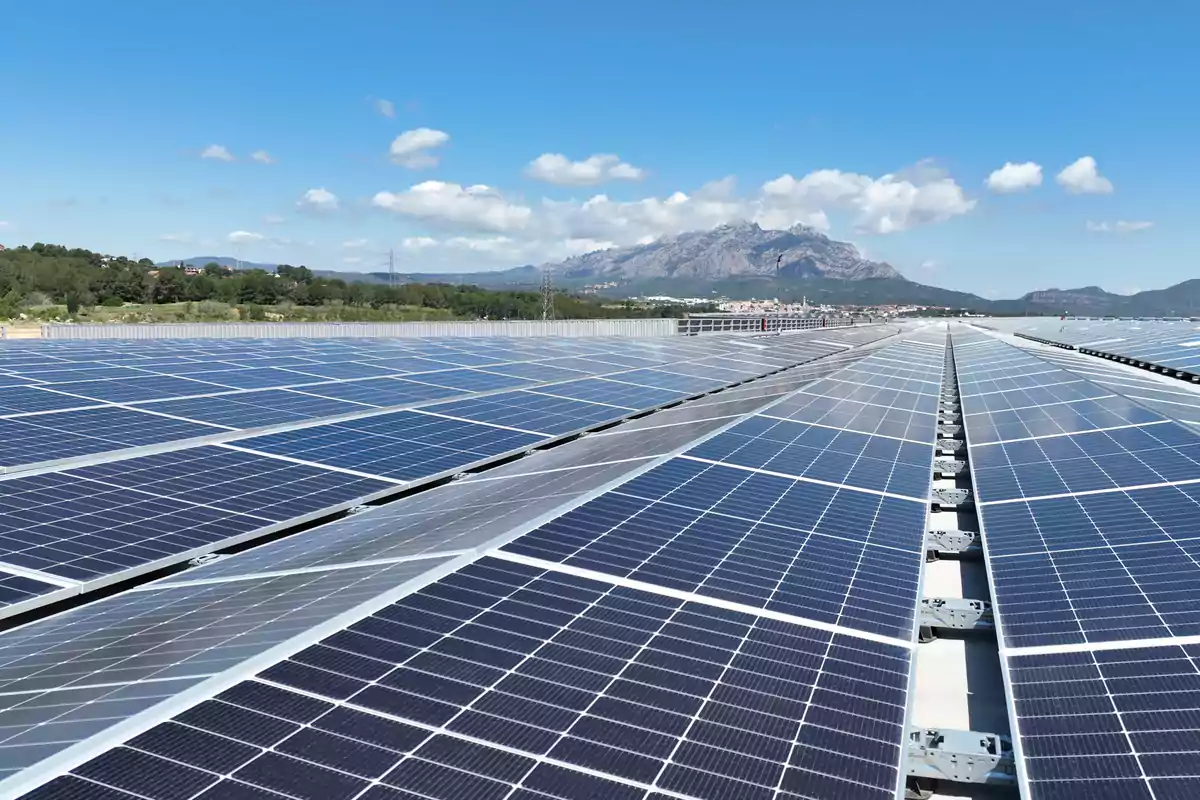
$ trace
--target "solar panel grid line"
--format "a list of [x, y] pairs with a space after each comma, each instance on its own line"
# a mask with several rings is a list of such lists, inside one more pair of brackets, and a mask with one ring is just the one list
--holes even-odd
[[1147, 422], [1108, 426], [1079, 431], [1067, 431], [1031, 436], [980, 442], [974, 447], [985, 447], [1012, 443], [1064, 437], [1068, 437], [1135, 428], [1140, 428], [1171, 423], [1171, 419], [1162, 419]]
[[981, 501], [976, 504], [980, 506], [990, 506], [1007, 505], [1044, 500], [1065, 498], [1084, 497], [1099, 495], [1125, 493], [1138, 490], [1193, 485], [1200, 482], [1200, 478], [1169, 481], [1162, 481], [1153, 483], [1119, 486], [1097, 489], [1071, 491], [1052, 494]]
[[[757, 474], [781, 477], [843, 490], [872, 495], [916, 502], [923, 504], [929, 502], [929, 497], [917, 497], [843, 483], [834, 482], [776, 470], [758, 467], [749, 467], [744, 465], [695, 456], [685, 453], [680, 458], [701, 463], [735, 469]], [[861, 453], [858, 458], [862, 457]]]
[[[856, 430], [822, 423], [805, 420], [803, 424], [815, 427], [851, 433], [861, 432]], [[872, 433], [868, 435], [892, 440], [916, 444], [926, 444], [922, 441], [888, 434], [876, 433]], [[796, 422], [792, 418], [763, 413], [756, 415], [768, 418], [788, 422]]]
[[1032, 404], [1024, 406], [1012, 406], [1001, 409], [984, 409], [962, 413], [965, 416], [988, 415], [1010, 411], [1017, 411], [1033, 409], [1039, 409], [1051, 406], [1069, 405], [1097, 400], [1114, 398], [1119, 396], [1115, 394], [1108, 394], [1095, 397], [1086, 397], [1055, 401], [1047, 403], [1036, 404]]

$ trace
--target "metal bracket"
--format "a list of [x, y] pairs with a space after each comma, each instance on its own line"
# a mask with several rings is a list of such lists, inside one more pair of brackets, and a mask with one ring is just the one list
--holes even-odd
[[961, 474], [967, 466], [965, 461], [947, 457], [935, 457], [933, 467], [935, 472], [943, 474]]
[[187, 563], [189, 567], [200, 567], [223, 559], [226, 556], [216, 553], [208, 553], [190, 559]]
[[961, 451], [965, 445], [964, 441], [957, 439], [952, 439], [944, 438], [937, 441], [937, 449], [943, 453], [953, 453]]
[[347, 510], [347, 515], [354, 515], [362, 513], [368, 511], [373, 507], [366, 505], [357, 505]]
[[962, 434], [962, 426], [957, 424], [938, 424], [938, 436], [942, 438], [954, 438]]
[[926, 543], [927, 557], [931, 560], [935, 560], [944, 555], [955, 555], [959, 557], [976, 557], [982, 555], [982, 549], [976, 538], [976, 534], [970, 531], [952, 530], [932, 530], [927, 532]]
[[934, 629], [946, 629], [962, 631], [993, 631], [994, 627], [991, 604], [987, 601], [958, 598], [924, 598], [921, 604], [920, 639], [923, 643], [934, 639]]
[[948, 411], [944, 409], [939, 412], [939, 423], [948, 425], [958, 423], [961, 421], [961, 415], [955, 411]]
[[917, 786], [908, 788], [908, 797], [929, 798], [932, 794], [932, 787], [926, 788], [921, 784], [925, 781], [948, 781], [963, 783], [1011, 786], [1016, 784], [1015, 765], [1010, 737], [991, 733], [949, 729], [917, 729], [909, 730], [907, 753], [907, 769], [909, 777], [917, 779]]
[[470, 473], [466, 472], [461, 472], [454, 474], [451, 478], [452, 481], [457, 481], [465, 479], [470, 477]]
[[943, 510], [949, 508], [960, 508], [971, 504], [971, 495], [970, 490], [964, 488], [948, 487], [934, 487], [931, 493], [931, 503], [934, 510]]
[[941, 411], [946, 412], [959, 412], [960, 408], [960, 403], [956, 400], [949, 400], [944, 398], [940, 401]]

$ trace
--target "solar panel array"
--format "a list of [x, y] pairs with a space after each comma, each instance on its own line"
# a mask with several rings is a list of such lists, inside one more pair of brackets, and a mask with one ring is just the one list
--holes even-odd
[[[466, 501], [443, 531], [443, 544], [480, 546], [446, 561], [402, 523], [391, 540], [370, 513], [344, 521], [337, 545], [282, 542], [140, 589], [184, 598], [263, 580], [380, 568], [366, 559], [406, 548], [437, 563], [424, 577], [318, 625], [285, 646], [196, 687], [185, 703], [140, 716], [141, 723], [75, 748], [56, 769], [75, 768], [26, 795], [32, 798], [471, 798], [893, 798], [899, 791], [938, 395], [946, 345], [942, 333], [885, 347], [723, 429], [694, 414], [669, 424], [686, 428], [700, 418], [713, 434], [691, 447], [646, 460], [649, 449], [630, 448], [637, 463], [611, 487], [590, 483], [584, 473], [616, 467], [603, 435], [568, 445], [586, 454], [586, 464], [511, 466], [496, 482], [524, 488], [535, 503], [573, 497], [481, 547], [464, 509], [487, 503], [486, 476], [436, 490], [446, 497], [413, 513], [428, 519], [457, 500]], [[79, 632], [96, 626], [81, 618], [55, 640], [82, 654]], [[186, 670], [164, 658], [163, 681]], [[401, 522], [403, 501], [385, 510]]]
[[6, 475], [0, 485], [0, 618], [396, 493], [418, 481], [436, 478], [567, 435], [833, 353], [893, 332], [876, 328], [772, 339], [378, 341], [270, 340], [251, 342], [13, 342], [0, 353], [0, 457]]
[[969, 452], [1001, 646], [1010, 687], [1020, 782], [1032, 800], [1067, 798], [1179, 799], [1200, 796], [1200, 673], [1196, 666], [1200, 621], [1200, 433], [1060, 367], [1055, 362], [980, 333], [954, 333], [954, 345]]
[[1153, 366], [1169, 374], [1182, 373], [1186, 375], [1200, 374], [1200, 333], [1195, 322], [1127, 321], [1097, 321], [1083, 322], [1073, 321], [1068, 324], [1057, 322], [1028, 323], [1021, 325], [1021, 333], [1038, 339], [1076, 348], [1087, 353], [1123, 359], [1140, 366]]

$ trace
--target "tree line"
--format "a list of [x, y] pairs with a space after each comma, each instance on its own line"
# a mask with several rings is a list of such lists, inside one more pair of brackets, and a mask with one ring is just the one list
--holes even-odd
[[[260, 307], [287, 304], [299, 306], [348, 306], [377, 309], [404, 308], [436, 309], [464, 319], [541, 319], [542, 299], [539, 291], [487, 290], [476, 286], [437, 283], [389, 285], [352, 282], [315, 275], [307, 266], [279, 265], [273, 272], [257, 269], [233, 271], [211, 262], [193, 275], [178, 267], [158, 267], [149, 259], [134, 260], [51, 244], [38, 243], [0, 251], [0, 318], [13, 318], [34, 298], [46, 298], [53, 304], [66, 306], [69, 315], [94, 306], [120, 306], [127, 303], [161, 304], [208, 301]], [[554, 299], [555, 317], [576, 319], [630, 317], [677, 317], [688, 311], [716, 309], [670, 305], [647, 305], [626, 301], [606, 301], [558, 292]]]

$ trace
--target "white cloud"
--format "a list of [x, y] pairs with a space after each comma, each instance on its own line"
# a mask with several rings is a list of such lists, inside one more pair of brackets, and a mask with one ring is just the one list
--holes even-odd
[[856, 212], [855, 227], [858, 231], [879, 234], [894, 233], [922, 225], [939, 223], [970, 212], [978, 201], [967, 199], [961, 187], [951, 178], [925, 167], [913, 177], [917, 182], [896, 174], [888, 174], [876, 179], [864, 175], [829, 169], [815, 171], [798, 180], [788, 173], [763, 185], [764, 205], [771, 210], [788, 212], [799, 216], [805, 212], [810, 214], [827, 206]]
[[415, 232], [402, 244], [405, 251], [420, 254], [421, 267], [499, 266], [543, 262], [612, 246], [647, 244], [663, 236], [712, 228], [725, 223], [748, 219], [773, 230], [804, 224], [825, 232], [834, 226], [830, 219], [847, 216], [859, 232], [884, 234], [942, 222], [970, 212], [976, 204], [946, 172], [925, 161], [912, 168], [879, 178], [824, 169], [798, 178], [786, 174], [747, 194], [740, 194], [732, 177], [706, 184], [689, 193], [678, 191], [663, 197], [619, 200], [602, 193], [584, 199], [527, 201], [508, 196], [493, 187], [426, 181], [399, 192], [379, 192], [371, 204], [411, 220], [420, 220], [436, 230]]
[[1095, 222], [1090, 220], [1086, 222], [1086, 229], [1093, 232], [1114, 233], [1129, 233], [1147, 229], [1153, 227], [1154, 223], [1149, 221], [1133, 221], [1119, 220], [1112, 223], [1106, 222]]
[[920, 263], [919, 268], [920, 269], [927, 272], [934, 272], [940, 269], [940, 264], [936, 260], [928, 259]]
[[609, 154], [595, 154], [581, 161], [571, 161], [565, 155], [557, 153], [545, 153], [533, 160], [526, 168], [526, 175], [533, 179], [557, 185], [582, 186], [596, 185], [614, 180], [639, 181], [645, 177], [645, 170], [621, 161], [617, 155]]
[[1090, 156], [1084, 156], [1064, 168], [1056, 177], [1056, 181], [1070, 194], [1111, 194], [1114, 188], [1110, 181], [1099, 174], [1096, 160]]
[[339, 207], [339, 200], [337, 196], [322, 187], [307, 190], [296, 204], [301, 210], [323, 212], [329, 212], [336, 211]]
[[0, 220], [0, 229], [6, 229], [10, 227], [11, 227], [11, 223], [7, 221]]
[[193, 236], [189, 233], [166, 233], [158, 237], [159, 241], [172, 243], [189, 244], [194, 241]]
[[225, 147], [221, 145], [213, 144], [207, 147], [200, 153], [200, 158], [216, 160], [227, 162], [232, 162], [236, 160], [235, 156]]
[[986, 180], [985, 184], [991, 191], [999, 193], [1012, 193], [1024, 191], [1041, 185], [1043, 181], [1042, 166], [1032, 161], [1020, 163], [1007, 162], [1000, 168], [992, 172]]
[[369, 240], [364, 238], [349, 240], [342, 243], [342, 247], [346, 249], [361, 249], [367, 247], [369, 244]]
[[276, 163], [276, 159], [271, 156], [266, 150], [258, 150], [252, 153], [251, 158], [256, 162], [264, 164], [271, 164]]
[[286, 218], [280, 215], [274, 214], [268, 214], [263, 216], [263, 222], [267, 224], [274, 225], [282, 224], [286, 222]]
[[400, 193], [380, 192], [372, 199], [372, 205], [400, 214], [442, 225], [477, 230], [504, 232], [521, 229], [527, 226], [533, 211], [525, 206], [508, 202], [498, 191], [485, 185], [462, 186], [458, 184], [438, 181], [426, 181]]
[[375, 100], [375, 107], [378, 113], [383, 116], [389, 118], [395, 118], [396, 114], [395, 104], [389, 100], [380, 98]]
[[241, 230], [230, 232], [227, 236], [227, 241], [234, 244], [242, 244], [252, 242], [262, 241], [265, 237], [262, 234]]
[[446, 132], [422, 127], [401, 133], [392, 143], [389, 151], [392, 162], [398, 165], [412, 169], [420, 169], [437, 166], [440, 156], [429, 151], [442, 147], [449, 141], [450, 137]]

